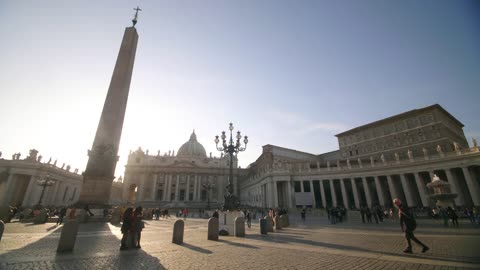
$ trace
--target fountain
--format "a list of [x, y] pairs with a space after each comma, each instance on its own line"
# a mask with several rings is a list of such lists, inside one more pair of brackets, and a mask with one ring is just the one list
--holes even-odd
[[451, 192], [449, 183], [440, 179], [435, 173], [434, 176], [431, 182], [427, 184], [428, 188], [433, 190], [433, 194], [429, 195], [430, 198], [436, 202], [436, 206], [439, 207], [445, 208], [450, 207], [454, 208], [454, 203], [453, 199], [457, 197], [459, 195]]

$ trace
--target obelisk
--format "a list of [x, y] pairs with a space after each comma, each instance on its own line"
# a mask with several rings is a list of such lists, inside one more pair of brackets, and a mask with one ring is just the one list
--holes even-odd
[[127, 27], [125, 31], [108, 91], [92, 147], [88, 152], [89, 158], [86, 169], [83, 173], [83, 185], [77, 205], [88, 205], [92, 208], [102, 207], [108, 205], [116, 166], [118, 159], [118, 151], [124, 119], [126, 109], [136, 50], [138, 39], [138, 35], [135, 26], [139, 8], [137, 7], [132, 27]]

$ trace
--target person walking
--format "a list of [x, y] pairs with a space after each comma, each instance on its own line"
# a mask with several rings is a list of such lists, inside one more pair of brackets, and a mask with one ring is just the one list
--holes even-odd
[[135, 240], [134, 239], [135, 247], [136, 248], [141, 248], [140, 242], [141, 238], [141, 233], [144, 227], [144, 223], [142, 219], [143, 217], [143, 208], [139, 205], [134, 211], [133, 213], [132, 224]]
[[372, 213], [369, 207], [366, 208], [366, 213], [367, 223], [372, 223]]
[[57, 221], [57, 222], [56, 226], [57, 225], [63, 224], [62, 223], [67, 211], [67, 208], [66, 207], [62, 207], [62, 208], [59, 213], [59, 217]]
[[304, 223], [306, 219], [306, 210], [304, 207], [301, 212], [301, 218]]
[[89, 216], [94, 216], [94, 215], [90, 210], [88, 205], [85, 205], [84, 209], [87, 214], [88, 212]]
[[362, 206], [360, 209], [361, 219], [362, 217], [362, 223], [365, 223], [365, 208]]
[[412, 248], [411, 242], [412, 240], [416, 243], [422, 246], [422, 254], [429, 250], [429, 247], [416, 238], [413, 232], [416, 228], [416, 222], [414, 216], [405, 209], [401, 202], [397, 197], [393, 201], [394, 205], [397, 206], [400, 223], [402, 230], [405, 234], [405, 238], [407, 242], [407, 247], [402, 251], [405, 253], [413, 253]]
[[250, 230], [251, 227], [251, 215], [250, 211], [247, 211], [246, 215], [247, 225]]
[[187, 216], [188, 216], [188, 212], [187, 208], [184, 208], [183, 213], [184, 220], [186, 220]]
[[121, 250], [126, 250], [128, 247], [127, 240], [131, 231], [132, 231], [132, 220], [133, 208], [129, 207], [130, 208], [126, 208], [125, 212], [123, 214], [123, 220], [121, 228], [121, 231], [123, 235], [121, 241], [120, 251]]
[[459, 225], [458, 220], [458, 216], [455, 211], [452, 207], [448, 206], [447, 211], [449, 217], [452, 221], [452, 223], [453, 227], [457, 227], [458, 229]]

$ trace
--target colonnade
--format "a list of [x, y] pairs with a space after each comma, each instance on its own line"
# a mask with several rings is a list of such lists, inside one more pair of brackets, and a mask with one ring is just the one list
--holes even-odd
[[10, 170], [7, 177], [1, 184], [2, 187], [0, 193], [0, 205], [4, 205], [30, 207], [40, 204], [46, 206], [59, 206], [70, 205], [76, 202], [80, 194], [81, 182], [81, 175], [76, 175], [71, 179], [52, 174], [49, 179], [53, 184], [44, 187], [38, 184], [37, 180], [45, 178], [45, 174], [40, 175], [33, 171], [20, 171]]
[[312, 207], [322, 207], [343, 206], [349, 208], [359, 208], [363, 206], [371, 207], [375, 205], [386, 207], [392, 207], [392, 198], [399, 198], [410, 207], [434, 206], [434, 202], [429, 197], [430, 191], [427, 190], [426, 184], [431, 181], [435, 174], [450, 184], [451, 192], [459, 195], [455, 199], [456, 206], [480, 206], [480, 166], [453, 166], [448, 168], [419, 170], [414, 171], [388, 170], [368, 172], [362, 175], [350, 173], [297, 175], [277, 175], [273, 171], [271, 176], [262, 181], [260, 189], [250, 189], [250, 194], [244, 194], [242, 198], [244, 203], [261, 207], [283, 207], [288, 208], [305, 205], [296, 202], [312, 196]]

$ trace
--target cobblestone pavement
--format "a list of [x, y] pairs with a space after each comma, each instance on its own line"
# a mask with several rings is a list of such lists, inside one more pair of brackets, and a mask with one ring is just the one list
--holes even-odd
[[142, 249], [137, 250], [119, 251], [120, 228], [109, 224], [81, 224], [74, 251], [69, 253], [57, 253], [56, 249], [62, 227], [51, 223], [39, 225], [16, 223], [7, 223], [0, 244], [0, 269], [480, 269], [480, 228], [467, 224], [462, 224], [460, 229], [446, 228], [434, 221], [420, 221], [415, 235], [432, 248], [425, 254], [420, 253], [420, 247], [414, 246], [414, 254], [403, 255], [404, 241], [398, 223], [362, 224], [354, 221], [335, 225], [329, 225], [325, 217], [309, 218], [305, 224], [292, 217], [292, 226], [267, 235], [260, 235], [258, 224], [253, 224], [252, 229], [246, 229], [246, 238], [220, 237], [220, 241], [207, 241], [207, 219], [187, 219], [185, 226], [184, 245], [171, 244], [174, 219], [155, 221], [147, 221], [146, 227], [142, 234]]

